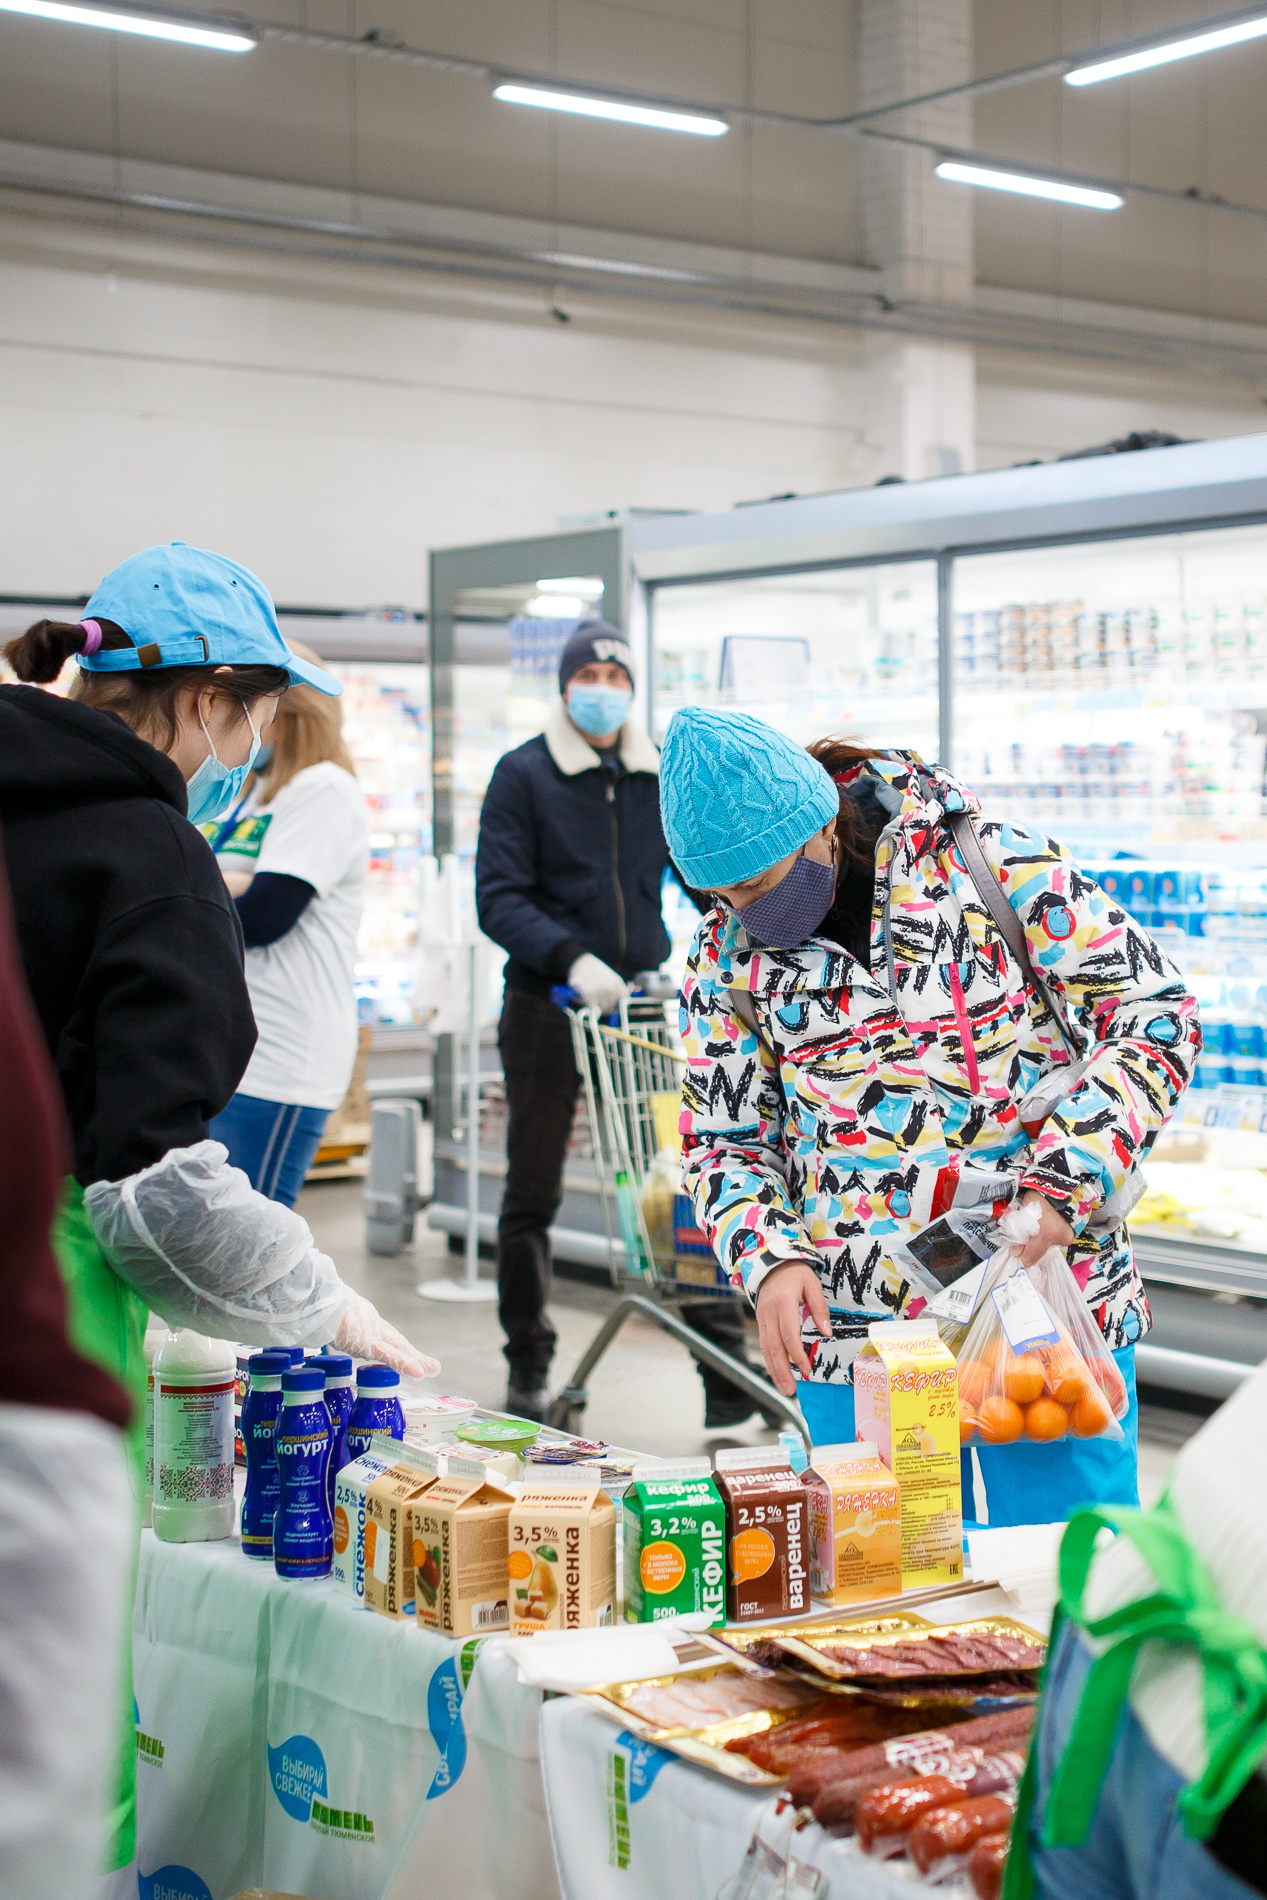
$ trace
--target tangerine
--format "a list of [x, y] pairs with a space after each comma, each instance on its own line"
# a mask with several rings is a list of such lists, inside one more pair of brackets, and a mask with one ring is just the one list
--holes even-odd
[[1021, 1408], [1016, 1402], [1005, 1396], [995, 1395], [984, 1399], [979, 1408], [978, 1430], [983, 1441], [989, 1444], [1008, 1444], [1019, 1438], [1024, 1430], [1025, 1418]]
[[1095, 1357], [1090, 1363], [1093, 1376], [1103, 1391], [1114, 1416], [1119, 1417], [1126, 1408], [1127, 1402], [1125, 1383], [1115, 1363], [1106, 1353]]
[[1028, 1353], [1018, 1356], [1010, 1356], [1004, 1368], [1003, 1381], [1004, 1391], [1007, 1397], [1024, 1406], [1039, 1399], [1043, 1391], [1045, 1374], [1042, 1362], [1035, 1353]]
[[959, 1413], [959, 1436], [961, 1445], [967, 1443], [978, 1429], [978, 1422], [974, 1413], [961, 1406]]
[[958, 1389], [961, 1403], [969, 1407], [975, 1407], [988, 1394], [992, 1381], [991, 1367], [981, 1359], [962, 1363], [959, 1368], [958, 1379]]
[[1025, 1433], [1029, 1438], [1042, 1442], [1051, 1442], [1063, 1437], [1069, 1428], [1069, 1415], [1063, 1406], [1050, 1398], [1040, 1397], [1025, 1408]]
[[1054, 1349], [1046, 1361], [1046, 1381], [1052, 1396], [1061, 1404], [1067, 1407], [1075, 1405], [1090, 1388], [1091, 1380], [1085, 1364], [1068, 1346]]
[[1108, 1397], [1094, 1386], [1090, 1385], [1072, 1409], [1070, 1421], [1074, 1434], [1084, 1439], [1100, 1435], [1108, 1429], [1113, 1421]]

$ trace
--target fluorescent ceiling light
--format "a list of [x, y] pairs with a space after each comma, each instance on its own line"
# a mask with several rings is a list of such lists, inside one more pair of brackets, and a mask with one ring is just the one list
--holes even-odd
[[58, 0], [0, 0], [0, 11], [71, 25], [101, 28], [218, 51], [238, 53], [254, 50], [258, 41], [252, 36], [195, 16], [188, 19], [144, 11], [131, 12], [103, 6], [60, 4]]
[[505, 83], [495, 86], [493, 97], [500, 101], [706, 137], [718, 137], [729, 130], [726, 120], [692, 113], [628, 103], [559, 90]]
[[585, 612], [588, 603], [577, 595], [550, 594], [536, 596], [527, 602], [524, 612], [530, 616], [557, 619], [579, 619]]
[[1065, 83], [1072, 86], [1091, 85], [1193, 56], [1210, 52], [1267, 35], [1267, 13], [1246, 21], [1178, 39], [1096, 63], [1076, 68], [1065, 75]]
[[1125, 201], [1115, 193], [1024, 174], [943, 160], [934, 167], [938, 177], [951, 181], [1071, 204], [1090, 209], [1109, 210], [1120, 208]]
[[574, 577], [541, 579], [535, 583], [539, 594], [555, 594], [578, 595], [584, 598], [596, 598], [604, 593], [604, 583], [601, 577], [592, 576], [586, 577]]

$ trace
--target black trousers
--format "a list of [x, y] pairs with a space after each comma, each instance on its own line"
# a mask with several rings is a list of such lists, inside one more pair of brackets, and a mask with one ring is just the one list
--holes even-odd
[[[558, 1337], [545, 1312], [552, 1279], [548, 1231], [561, 1201], [564, 1162], [580, 1085], [567, 1018], [550, 1000], [521, 990], [507, 990], [499, 1026], [498, 1039], [508, 1105], [507, 1178], [498, 1231], [499, 1310], [511, 1383], [521, 1390], [534, 1391], [545, 1383]], [[688, 1304], [680, 1310], [685, 1321], [735, 1358], [745, 1358], [743, 1316], [738, 1298]], [[720, 1372], [699, 1366], [707, 1395], [725, 1398], [735, 1390]]]

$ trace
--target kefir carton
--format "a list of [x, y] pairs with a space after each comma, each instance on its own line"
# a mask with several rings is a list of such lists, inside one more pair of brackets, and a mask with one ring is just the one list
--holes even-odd
[[623, 1498], [624, 1572], [624, 1617], [629, 1622], [649, 1622], [688, 1613], [710, 1612], [712, 1628], [725, 1622], [725, 1509], [713, 1481], [708, 1458], [637, 1463]]

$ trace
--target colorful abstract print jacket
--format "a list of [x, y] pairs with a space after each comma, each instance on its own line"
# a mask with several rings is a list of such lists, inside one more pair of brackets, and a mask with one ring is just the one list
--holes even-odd
[[[833, 1312], [833, 1339], [824, 1340], [807, 1320], [804, 1338], [816, 1381], [845, 1381], [868, 1319], [916, 1314], [923, 1302], [889, 1254], [949, 1206], [960, 1165], [1014, 1171], [1061, 1210], [1080, 1237], [1067, 1255], [1104, 1336], [1115, 1350], [1142, 1336], [1152, 1323], [1125, 1227], [1086, 1232], [1088, 1220], [1148, 1151], [1189, 1080], [1201, 1044], [1196, 1005], [1179, 973], [1148, 935], [1051, 841], [1004, 821], [974, 819], [983, 850], [1025, 928], [1030, 955], [1090, 1061], [1082, 1078], [1031, 1139], [1019, 1121], [1018, 1104], [1040, 1077], [1070, 1057], [1048, 1000], [1027, 984], [961, 860], [943, 814], [981, 809], [973, 794], [943, 771], [904, 751], [877, 756], [856, 771], [873, 773], [892, 816], [878, 840], [869, 970], [829, 940], [814, 937], [790, 952], [754, 947], [733, 915], [715, 909], [700, 921], [681, 995], [681, 1023], [687, 1057], [681, 1126], [685, 1188], [723, 1266], [753, 1297], [768, 1271], [793, 1257], [816, 1265]], [[729, 990], [749, 990], [762, 1036], [759, 1043], [729, 1005]]]

